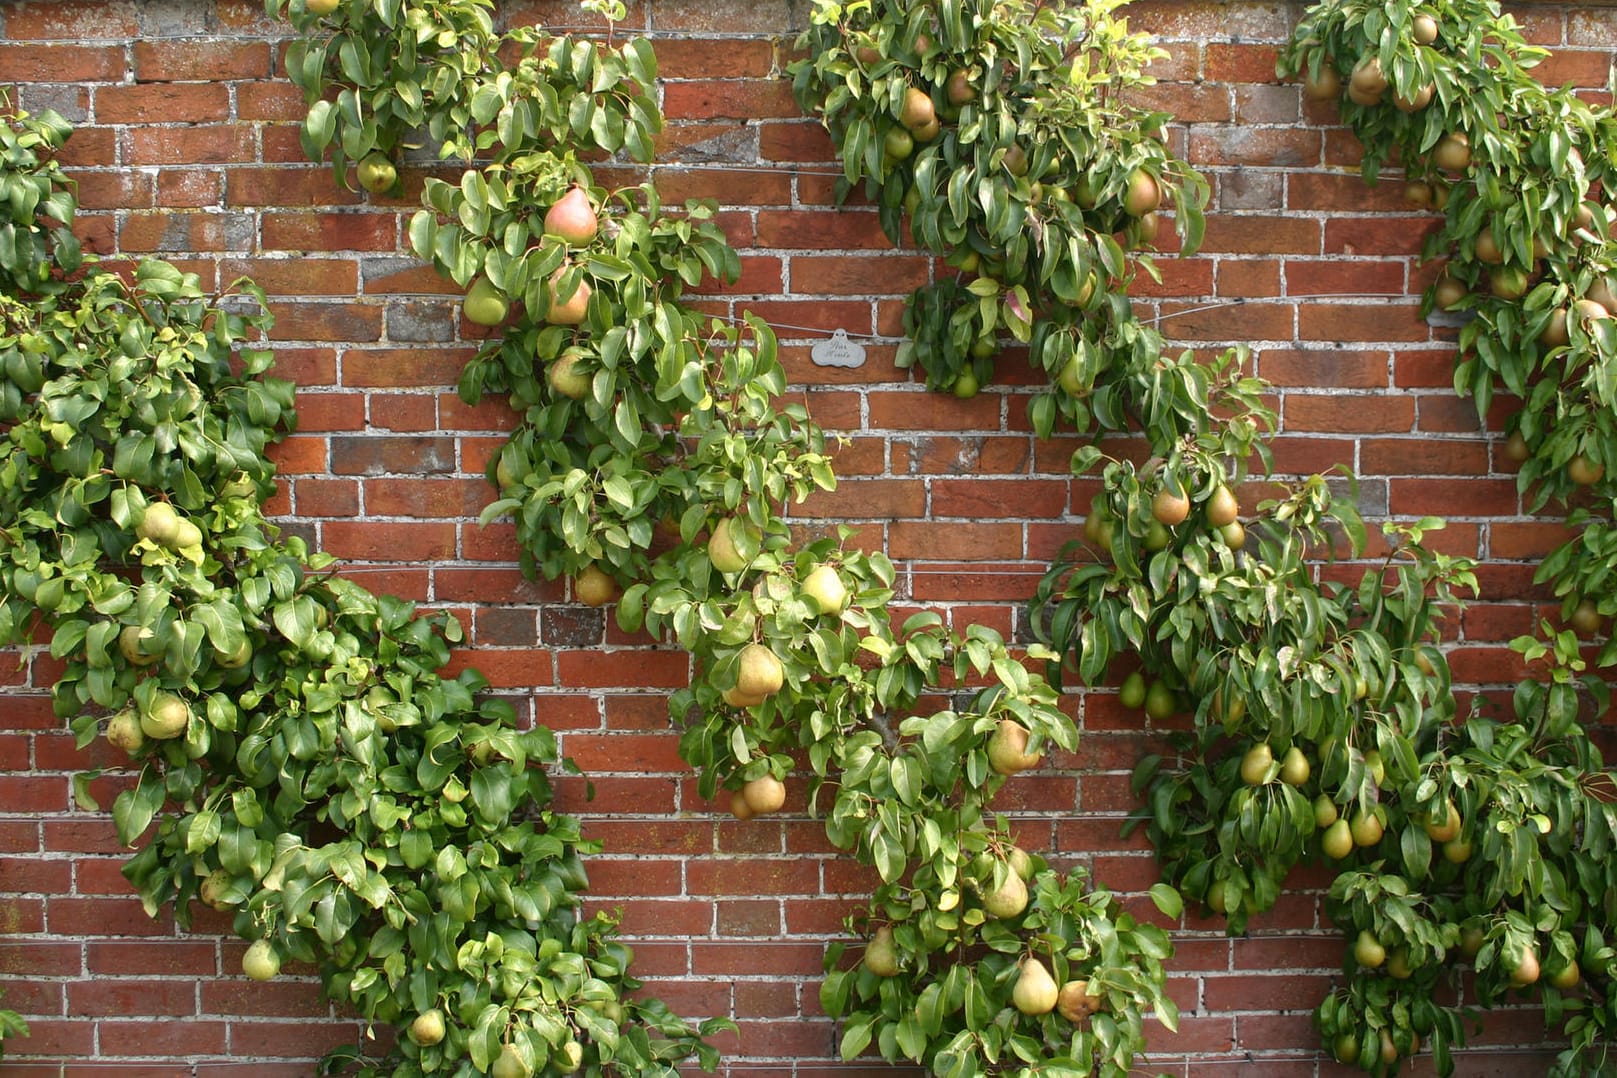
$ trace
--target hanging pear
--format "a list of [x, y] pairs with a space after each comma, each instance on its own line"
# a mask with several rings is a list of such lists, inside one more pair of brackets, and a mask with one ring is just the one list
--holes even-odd
[[1012, 1002], [1021, 1013], [1032, 1016], [1047, 1014], [1055, 1008], [1059, 997], [1059, 989], [1052, 976], [1038, 958], [1030, 956], [1024, 959], [1020, 965], [1018, 978], [1012, 994]]

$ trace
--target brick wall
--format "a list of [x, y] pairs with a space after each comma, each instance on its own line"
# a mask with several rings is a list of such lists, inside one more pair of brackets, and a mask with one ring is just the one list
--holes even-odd
[[[827, 849], [819, 823], [798, 815], [740, 824], [698, 798], [665, 716], [664, 694], [687, 677], [684, 654], [623, 635], [556, 585], [524, 581], [509, 527], [479, 528], [484, 466], [512, 418], [500, 400], [469, 409], [449, 390], [472, 347], [446, 285], [408, 256], [403, 229], [423, 174], [411, 169], [403, 200], [365, 199], [341, 190], [297, 148], [301, 97], [279, 74], [282, 28], [265, 22], [259, 0], [32, 0], [0, 4], [0, 78], [30, 111], [53, 107], [80, 128], [67, 149], [85, 208], [81, 232], [105, 256], [174, 258], [212, 283], [252, 274], [274, 298], [279, 373], [298, 381], [301, 430], [275, 453], [284, 477], [274, 513], [336, 555], [363, 584], [455, 609], [474, 644], [463, 652], [591, 773], [597, 798], [564, 779], [561, 799], [608, 848], [589, 864], [598, 902], [621, 907], [642, 975], [680, 1012], [734, 1015], [743, 1034], [725, 1045], [732, 1074], [812, 1075], [833, 1071], [835, 1032], [819, 1014], [816, 986], [824, 940], [873, 879]], [[1508, 466], [1449, 383], [1452, 332], [1415, 316], [1426, 274], [1412, 258], [1432, 220], [1404, 211], [1397, 183], [1369, 190], [1356, 177], [1357, 147], [1327, 108], [1302, 107], [1297, 87], [1274, 83], [1273, 54], [1298, 10], [1276, 2], [1136, 3], [1131, 19], [1171, 50], [1150, 97], [1179, 118], [1172, 138], [1215, 185], [1205, 246], [1193, 260], [1163, 262], [1164, 283], [1136, 289], [1171, 341], [1195, 348], [1250, 341], [1283, 421], [1275, 455], [1282, 471], [1311, 472], [1344, 462], [1359, 472], [1365, 515], [1448, 515], [1442, 548], [1482, 559], [1486, 598], [1452, 624], [1460, 680], [1497, 686], [1520, 673], [1502, 641], [1529, 630], [1544, 598], [1530, 588], [1533, 563], [1557, 541], [1558, 523], [1525, 517]], [[776, 76], [807, 5], [795, 0], [641, 0], [629, 23], [655, 32], [670, 123], [656, 175], [667, 196], [715, 196], [744, 266], [742, 283], [710, 299], [716, 313], [752, 310], [780, 326], [790, 374], [824, 426], [849, 436], [836, 458], [842, 487], [805, 508], [805, 529], [846, 521], [900, 563], [902, 595], [967, 621], [1020, 631], [1023, 603], [1091, 492], [1066, 476], [1073, 442], [1035, 440], [1024, 415], [1025, 371], [968, 402], [924, 392], [893, 366], [903, 294], [931, 273], [929, 260], [886, 243], [870, 210], [831, 207], [831, 147]], [[94, 1074], [308, 1076], [322, 1047], [354, 1037], [356, 1025], [329, 1013], [307, 968], [261, 987], [235, 975], [242, 945], [215, 914], [186, 934], [129, 899], [109, 819], [72, 808], [70, 773], [116, 762], [100, 751], [78, 754], [43, 697], [52, 670], [37, 660], [0, 673], [0, 985], [34, 1029], [0, 1067], [7, 1074]], [[1317, 1059], [1307, 1016], [1340, 964], [1340, 942], [1318, 909], [1325, 873], [1302, 871], [1278, 908], [1232, 942], [1210, 921], [1189, 919], [1180, 928], [1172, 989], [1185, 1014], [1181, 1035], [1156, 1037], [1154, 1067], [1178, 1074], [1307, 1075], [1337, 1070]], [[1140, 890], [1156, 877], [1143, 843], [1118, 839], [1130, 767], [1154, 737], [1107, 692], [1072, 697], [1086, 737], [1081, 749], [1009, 784], [1001, 802], [1018, 815], [1023, 843], [1086, 864], [1117, 889]], [[1537, 5], [1520, 12], [1531, 40], [1557, 49], [1549, 77], [1597, 87], [1612, 57], [1617, 11]], [[1538, 1040], [1536, 1014], [1495, 1016], [1464, 1074], [1541, 1072], [1543, 1059], [1508, 1047]], [[818, 368], [809, 357], [818, 333], [840, 327], [867, 346], [860, 369]], [[505, 17], [580, 22], [568, 4], [509, 0]]]

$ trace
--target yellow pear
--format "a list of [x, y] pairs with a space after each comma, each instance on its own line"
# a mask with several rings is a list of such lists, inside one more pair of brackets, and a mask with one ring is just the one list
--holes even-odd
[[744, 802], [754, 815], [760, 815], [775, 812], [784, 806], [786, 795], [786, 789], [783, 783], [772, 775], [765, 775], [745, 783], [740, 791]]
[[125, 627], [119, 632], [118, 642], [120, 652], [127, 661], [134, 665], [144, 666], [156, 663], [163, 657], [163, 646], [159, 643], [152, 649], [151, 644], [157, 640], [157, 634], [150, 627], [131, 625]]
[[1311, 776], [1311, 764], [1298, 746], [1294, 745], [1288, 749], [1281, 762], [1280, 777], [1283, 783], [1293, 786], [1300, 786]]
[[767, 697], [750, 695], [740, 692], [735, 686], [722, 691], [721, 696], [724, 703], [732, 707], [749, 708], [762, 704]]
[[736, 691], [744, 697], [766, 698], [783, 688], [784, 670], [780, 659], [765, 645], [753, 643], [743, 648], [739, 657]]
[[830, 565], [819, 565], [802, 580], [800, 590], [804, 597], [813, 599], [821, 614], [840, 614], [847, 605], [849, 594], [836, 569]]
[[1511, 983], [1516, 986], [1521, 987], [1533, 984], [1539, 980], [1541, 969], [1536, 953], [1531, 945], [1524, 945], [1521, 951], [1517, 965], [1511, 970], [1510, 977]]
[[144, 746], [146, 738], [138, 714], [131, 708], [126, 708], [113, 715], [109, 721], [105, 736], [108, 742], [132, 757]]
[[147, 506], [135, 530], [137, 536], [166, 547], [172, 543], [178, 531], [181, 519], [172, 506], [165, 502], [153, 502]]
[[612, 601], [618, 594], [615, 581], [605, 572], [595, 564], [589, 564], [575, 578], [573, 582], [574, 593], [579, 602], [592, 607], [600, 607]]
[[1056, 1007], [1059, 997], [1059, 989], [1049, 972], [1038, 958], [1030, 956], [1022, 960], [1012, 995], [1012, 1002], [1021, 1013], [1035, 1016], [1049, 1013]]
[[446, 1029], [443, 1012], [439, 1009], [433, 1008], [418, 1015], [411, 1023], [408, 1035], [415, 1044], [423, 1046], [431, 1046], [440, 1043], [446, 1034]]
[[503, 1046], [501, 1053], [494, 1062], [489, 1073], [494, 1078], [530, 1078], [533, 1072], [531, 1067], [522, 1057], [513, 1045], [508, 1044]]
[[990, 763], [994, 771], [1002, 775], [1011, 775], [1037, 766], [1042, 759], [1042, 753], [1027, 753], [1028, 731], [1012, 719], [1001, 719], [986, 748]]
[[1327, 827], [1322, 838], [1322, 847], [1327, 856], [1337, 860], [1347, 857], [1354, 847], [1353, 835], [1348, 819], [1344, 816], [1337, 819]]
[[714, 568], [723, 573], [738, 573], [747, 567], [748, 559], [742, 555], [736, 543], [737, 529], [745, 529], [754, 533], [750, 536], [756, 541], [757, 536], [750, 522], [737, 517], [722, 518], [715, 526], [707, 547], [707, 553]]
[[1268, 781], [1274, 760], [1271, 748], [1266, 742], [1259, 742], [1251, 747], [1243, 756], [1240, 766], [1240, 774], [1244, 783], [1250, 786], [1262, 785]]
[[1025, 882], [1014, 871], [1008, 873], [1004, 885], [983, 895], [983, 909], [991, 916], [997, 919], [1006, 919], [1018, 916], [1026, 909], [1029, 901], [1029, 894]]
[[1386, 958], [1385, 948], [1376, 937], [1367, 930], [1361, 930], [1356, 940], [1353, 953], [1356, 961], [1365, 968], [1381, 968]]
[[1355, 845], [1363, 847], [1375, 846], [1381, 839], [1384, 832], [1384, 826], [1378, 816], [1371, 812], [1361, 812], [1355, 815], [1350, 825], [1351, 834]]
[[1206, 520], [1215, 528], [1222, 528], [1237, 521], [1239, 514], [1239, 503], [1227, 486], [1220, 484], [1209, 498], [1205, 508]]
[[190, 707], [179, 697], [169, 692], [162, 692], [155, 695], [150, 709], [143, 713], [140, 720], [141, 731], [148, 737], [159, 740], [175, 738], [184, 734], [189, 724], [191, 716]]

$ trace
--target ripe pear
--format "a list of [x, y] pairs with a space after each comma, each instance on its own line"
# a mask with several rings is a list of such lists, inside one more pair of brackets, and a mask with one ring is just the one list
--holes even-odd
[[154, 697], [150, 709], [142, 714], [140, 721], [141, 730], [147, 737], [158, 740], [170, 739], [183, 735], [188, 727], [191, 717], [190, 707], [179, 697], [169, 692], [161, 692]]
[[965, 69], [957, 69], [950, 74], [945, 88], [946, 98], [950, 104], [958, 106], [970, 103], [976, 100], [977, 92], [971, 81], [970, 72]]
[[739, 656], [736, 689], [742, 696], [765, 698], [780, 690], [784, 682], [784, 668], [779, 658], [766, 646], [754, 643], [743, 648]]
[[741, 692], [733, 686], [722, 691], [721, 696], [724, 703], [732, 707], [747, 708], [757, 706], [763, 703], [766, 697], [749, 695]]
[[1438, 168], [1452, 172], [1461, 171], [1468, 167], [1471, 161], [1471, 150], [1468, 137], [1462, 133], [1457, 132], [1443, 135], [1437, 143], [1432, 154], [1432, 161]]
[[1215, 528], [1222, 528], [1237, 521], [1239, 514], [1239, 503], [1227, 486], [1221, 484], [1214, 489], [1206, 504], [1205, 511], [1207, 522]]
[[553, 325], [578, 325], [582, 323], [587, 314], [589, 301], [593, 291], [587, 280], [580, 280], [574, 292], [564, 301], [555, 293], [560, 278], [565, 271], [564, 267], [558, 269], [551, 279], [551, 296], [544, 320]]
[[463, 305], [463, 313], [467, 320], [477, 325], [494, 326], [504, 323], [509, 312], [509, 303], [501, 291], [485, 277], [479, 277], [473, 282], [466, 295]]
[[125, 627], [120, 631], [118, 640], [120, 652], [127, 661], [134, 665], [145, 666], [158, 662], [163, 656], [161, 644], [153, 650], [148, 650], [147, 644], [157, 640], [157, 634], [150, 627], [130, 625]]
[[341, 0], [305, 0], [305, 8], [309, 14], [320, 16], [329, 15], [335, 12], [340, 5]]
[[1562, 991], [1568, 991], [1576, 987], [1581, 979], [1581, 969], [1576, 961], [1572, 960], [1551, 974], [1548, 979], [1552, 986]]
[[990, 764], [994, 771], [1002, 775], [1011, 775], [1037, 766], [1042, 759], [1042, 753], [1027, 753], [1028, 731], [1012, 719], [1001, 719], [988, 743], [987, 750]]
[[126, 708], [113, 715], [109, 721], [105, 736], [108, 742], [132, 757], [138, 753], [145, 744], [146, 739], [139, 716], [133, 708]]
[[865, 949], [863, 960], [864, 967], [880, 977], [889, 977], [896, 975], [901, 971], [891, 926], [884, 925], [879, 927]]
[[1356, 940], [1353, 953], [1356, 961], [1363, 967], [1374, 969], [1382, 966], [1386, 958], [1385, 948], [1375, 936], [1367, 930], [1361, 930]]
[[1316, 826], [1321, 829], [1329, 828], [1339, 820], [1340, 814], [1334, 801], [1329, 794], [1321, 792], [1315, 799], [1313, 805]]
[[1311, 774], [1311, 764], [1298, 746], [1292, 745], [1282, 759], [1279, 777], [1283, 783], [1293, 786], [1299, 786], [1306, 782]]
[[574, 186], [546, 211], [543, 227], [545, 235], [554, 236], [573, 246], [582, 246], [593, 242], [599, 232], [599, 220], [592, 206], [588, 195], [582, 187]]
[[772, 775], [765, 775], [745, 783], [741, 790], [742, 799], [755, 816], [779, 811], [783, 806], [786, 798], [786, 789], [783, 783]]
[[1259, 742], [1251, 747], [1243, 756], [1240, 766], [1240, 774], [1243, 782], [1250, 786], [1264, 785], [1268, 781], [1274, 762], [1271, 747], [1265, 742]]
[[170, 549], [176, 551], [181, 551], [191, 548], [199, 547], [202, 542], [203, 537], [199, 527], [189, 520], [181, 519], [177, 524], [174, 537], [166, 546]]
[[532, 1069], [513, 1045], [508, 1044], [502, 1047], [501, 1053], [494, 1062], [489, 1072], [492, 1078], [531, 1078]]
[[1075, 1024], [1086, 1019], [1104, 1007], [1104, 997], [1089, 992], [1088, 980], [1079, 979], [1069, 981], [1062, 985], [1059, 992], [1056, 1008], [1062, 1017]]
[[744, 822], [756, 817], [756, 813], [747, 802], [743, 791], [737, 790], [732, 792], [729, 805], [731, 814], [738, 820]]
[[1340, 817], [1327, 827], [1321, 841], [1323, 850], [1331, 859], [1340, 860], [1348, 856], [1354, 848], [1353, 835], [1347, 817]]
[[1024, 881], [1029, 880], [1033, 873], [1033, 863], [1027, 852], [1018, 846], [1012, 846], [1006, 855], [1006, 861], [1014, 873]]
[[1167, 527], [1173, 527], [1183, 522], [1188, 516], [1190, 508], [1190, 501], [1183, 491], [1174, 486], [1164, 485], [1153, 498], [1152, 511], [1154, 519]]
[[735, 516], [721, 519], [715, 526], [707, 546], [708, 557], [714, 568], [723, 573], [736, 573], [745, 569], [749, 562], [741, 553], [736, 543], [737, 529], [752, 529], [751, 523]]
[[592, 607], [600, 607], [612, 601], [618, 593], [616, 583], [611, 577], [595, 564], [589, 564], [574, 579], [573, 584], [575, 597], [583, 604]]
[[179, 528], [180, 518], [172, 506], [165, 502], [154, 502], [147, 506], [135, 530], [137, 536], [162, 546], [170, 546]]
[[592, 386], [592, 379], [588, 374], [578, 369], [579, 353], [573, 350], [569, 350], [558, 357], [547, 366], [546, 373], [547, 382], [553, 391], [559, 395], [574, 400], [581, 400], [588, 394]]
[[908, 87], [904, 93], [898, 118], [903, 126], [913, 132], [927, 127], [936, 121], [935, 108], [929, 94], [915, 87]]
[[1463, 825], [1459, 812], [1451, 799], [1446, 799], [1442, 811], [1430, 817], [1424, 823], [1425, 832], [1432, 841], [1444, 843], [1459, 837]]
[[[1029, 893], [1025, 882], [1014, 871], [1007, 873], [1005, 883], [998, 888], [987, 892], [982, 896], [984, 912], [997, 919], [1006, 919], [1018, 916], [1026, 909], [1029, 901]], [[1052, 999], [1051, 1007], [1055, 1006]]]
[[1380, 841], [1384, 832], [1384, 826], [1379, 818], [1372, 812], [1360, 812], [1353, 817], [1350, 828], [1354, 844], [1361, 847], [1375, 846]]
[[847, 605], [849, 594], [836, 569], [830, 565], [819, 565], [802, 580], [800, 590], [804, 597], [814, 599], [821, 614], [840, 614]]
[[1524, 945], [1520, 953], [1517, 964], [1510, 972], [1510, 980], [1513, 985], [1523, 987], [1536, 983], [1539, 979], [1541, 971], [1540, 964], [1534, 948], [1530, 945]]
[[1038, 958], [1030, 956], [1021, 961], [1017, 981], [1012, 994], [1013, 1005], [1023, 1014], [1033, 1016], [1046, 1014], [1055, 1009], [1059, 998], [1059, 989], [1047, 969]]
[[1130, 216], [1139, 218], [1160, 208], [1162, 198], [1160, 186], [1154, 176], [1143, 170], [1136, 170], [1130, 177], [1124, 200], [1124, 210]]
[[435, 1045], [442, 1041], [446, 1033], [446, 1029], [443, 1012], [437, 1007], [418, 1014], [409, 1026], [408, 1036], [415, 1044], [425, 1047]]

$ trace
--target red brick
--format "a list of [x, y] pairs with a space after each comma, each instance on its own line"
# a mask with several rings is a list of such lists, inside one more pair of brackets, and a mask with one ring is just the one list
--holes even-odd
[[95, 93], [95, 113], [97, 121], [102, 124], [203, 123], [223, 121], [228, 117], [229, 91], [223, 84], [204, 84], [112, 86], [98, 88]]

